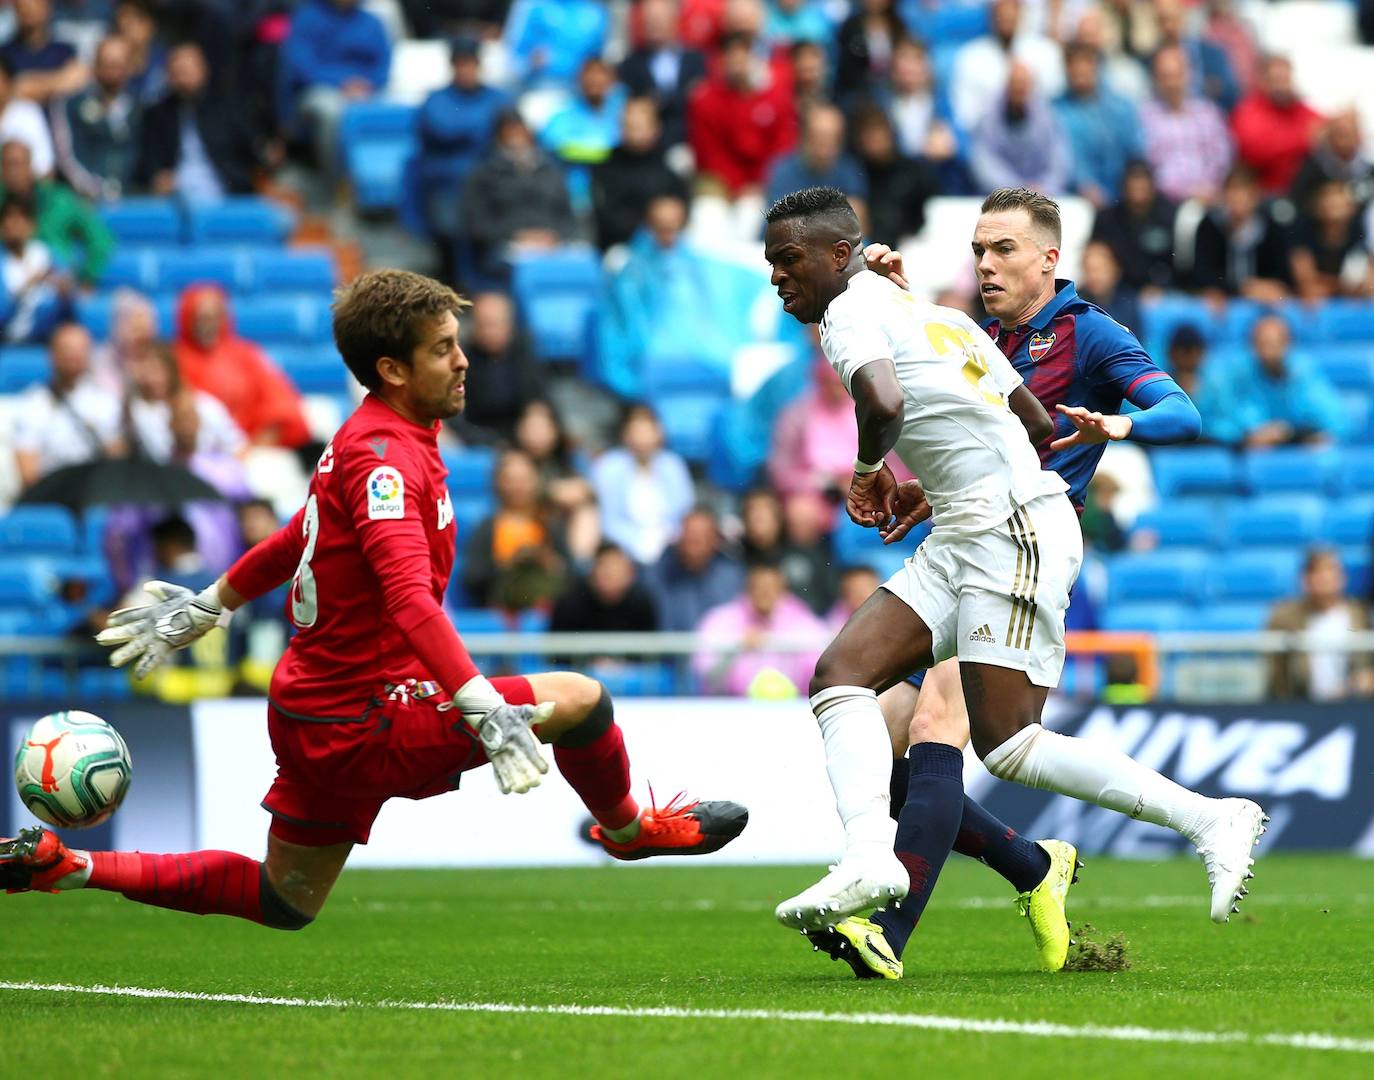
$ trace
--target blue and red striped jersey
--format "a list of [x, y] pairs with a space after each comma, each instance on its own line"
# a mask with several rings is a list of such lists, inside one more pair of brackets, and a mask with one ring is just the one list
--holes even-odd
[[1102, 309], [1079, 297], [1071, 281], [1058, 279], [1056, 296], [1025, 324], [1007, 329], [996, 319], [982, 324], [1054, 422], [1054, 434], [1038, 447], [1043, 467], [1057, 471], [1069, 486], [1069, 497], [1081, 509], [1086, 491], [1106, 444], [1079, 445], [1051, 453], [1049, 443], [1074, 432], [1072, 423], [1056, 411], [1056, 405], [1079, 406], [1105, 413], [1119, 413], [1123, 400], [1131, 399], [1141, 387], [1169, 376], [1157, 366], [1134, 335]]

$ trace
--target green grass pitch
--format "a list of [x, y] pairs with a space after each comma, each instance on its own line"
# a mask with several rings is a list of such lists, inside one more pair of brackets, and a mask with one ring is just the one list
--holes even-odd
[[[1203, 871], [1194, 860], [1151, 864], [1092, 861], [1071, 896], [1070, 917], [1129, 938], [1131, 971], [1044, 975], [1034, 969], [1029, 933], [1001, 880], [958, 857], [949, 865], [908, 954], [903, 983], [859, 982], [771, 919], [772, 904], [811, 881], [817, 868], [611, 867], [585, 870], [346, 873], [318, 923], [297, 935], [273, 932], [232, 920], [157, 911], [105, 893], [1, 897], [0, 1007], [6, 1046], [0, 1075], [18, 1077], [76, 1071], [87, 1077], [537, 1075], [614, 1077], [917, 1076], [946, 1080], [968, 1077], [1337, 1077], [1374, 1076], [1374, 864], [1342, 856], [1262, 858], [1254, 890], [1229, 927], [1209, 924]], [[17, 988], [14, 984], [102, 985], [341, 1002], [324, 1007], [141, 998]], [[476, 1003], [663, 1009], [661, 1016], [397, 1008], [401, 1003]], [[969, 1019], [1064, 1025], [1057, 1036], [969, 1029]], [[1348, 1040], [1339, 1050], [1264, 1041], [1276, 1033]], [[839, 1023], [832, 1014], [872, 1014], [872, 1023]], [[693, 1010], [747, 1011], [746, 1016], [694, 1016]], [[1186, 1033], [1231, 1033], [1223, 1042]], [[1132, 1039], [1104, 1037], [1142, 1028]]]

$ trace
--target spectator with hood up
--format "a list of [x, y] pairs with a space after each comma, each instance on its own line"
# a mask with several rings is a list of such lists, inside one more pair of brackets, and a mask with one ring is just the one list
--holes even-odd
[[235, 335], [227, 298], [218, 286], [192, 286], [182, 294], [178, 310], [175, 352], [182, 377], [188, 385], [218, 398], [253, 445], [278, 446], [293, 449], [304, 445], [310, 438], [298, 394], [285, 376], [257, 345]]

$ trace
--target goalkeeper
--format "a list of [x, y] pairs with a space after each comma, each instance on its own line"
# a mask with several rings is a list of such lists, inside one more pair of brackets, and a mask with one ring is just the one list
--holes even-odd
[[424, 799], [456, 788], [462, 772], [490, 763], [502, 792], [527, 792], [549, 770], [539, 743], [552, 743], [555, 763], [597, 822], [591, 833], [610, 855], [624, 860], [715, 851], [743, 831], [748, 813], [734, 802], [691, 802], [641, 809], [631, 796], [628, 755], [605, 687], [578, 673], [487, 679], [479, 672], [441, 606], [456, 549], [454, 517], [436, 439], [442, 420], [463, 410], [469, 363], [458, 342], [458, 314], [467, 305], [445, 285], [401, 270], [368, 273], [341, 292], [334, 306], [334, 337], [345, 363], [369, 393], [320, 457], [305, 504], [284, 528], [245, 554], [218, 582], [198, 594], [158, 581], [147, 585], [153, 603], [116, 612], [98, 639], [140, 678], [227, 619], [235, 608], [290, 581], [288, 614], [297, 631], [272, 678], [267, 721], [279, 771], [262, 804], [272, 815], [264, 863], [221, 850], [172, 855], [71, 850], [50, 830], [34, 828], [0, 844], [0, 889], [49, 891], [88, 887], [115, 891], [142, 903], [203, 914], [229, 914], [281, 929], [300, 929], [318, 915], [354, 844], [366, 843], [376, 815], [389, 798]]

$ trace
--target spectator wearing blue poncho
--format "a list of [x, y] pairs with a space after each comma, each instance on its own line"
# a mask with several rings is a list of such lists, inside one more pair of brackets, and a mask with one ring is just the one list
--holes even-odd
[[1120, 188], [1128, 161], [1143, 156], [1144, 149], [1137, 112], [1131, 102], [1101, 85], [1099, 56], [1094, 49], [1078, 44], [1070, 44], [1065, 51], [1068, 91], [1054, 102], [1054, 110], [1068, 141], [1071, 157], [1071, 189], [1100, 208], [1108, 205]]
[[790, 45], [800, 41], [828, 43], [834, 35], [834, 28], [816, 0], [769, 0], [764, 36], [767, 40], [775, 44]]
[[288, 130], [305, 126], [313, 137], [319, 166], [328, 171], [335, 167], [338, 122], [347, 103], [370, 99], [387, 84], [392, 53], [383, 24], [375, 15], [360, 8], [358, 0], [307, 0], [293, 13], [290, 29], [280, 51], [278, 114]]
[[478, 41], [465, 37], [452, 43], [452, 83], [429, 94], [416, 117], [420, 148], [418, 160], [425, 222], [435, 235], [450, 241], [458, 234], [459, 195], [464, 181], [491, 144], [499, 118], [512, 105], [506, 93], [482, 83]]
[[585, 204], [588, 197], [588, 169], [605, 161], [619, 142], [621, 121], [627, 96], [624, 88], [617, 85], [615, 73], [610, 65], [598, 57], [590, 57], [583, 64], [578, 75], [578, 91], [567, 105], [551, 117], [541, 135], [541, 143], [565, 164], [568, 170], [569, 188], [576, 204]]
[[735, 349], [750, 337], [748, 318], [755, 296], [768, 284], [755, 273], [693, 248], [682, 237], [688, 211], [680, 196], [663, 195], [649, 201], [643, 228], [631, 239], [625, 264], [609, 278], [606, 299], [599, 310], [598, 357], [599, 378], [622, 397], [637, 398], [644, 394], [643, 373], [646, 364], [668, 365], [678, 363], [728, 368]]
[[1224, 376], [1225, 392], [1214, 395], [1210, 415], [1204, 413], [1204, 433], [1216, 441], [1258, 449], [1291, 444], [1323, 444], [1343, 438], [1347, 432], [1347, 418], [1335, 388], [1308, 358], [1291, 353], [1291, 330], [1280, 315], [1261, 316], [1252, 330], [1252, 354], [1237, 361]]
[[504, 36], [515, 72], [528, 84], [546, 81], [558, 84], [567, 84], [572, 82], [584, 60], [601, 53], [607, 36], [609, 21], [606, 5], [598, 0], [517, 0], [507, 20]]

